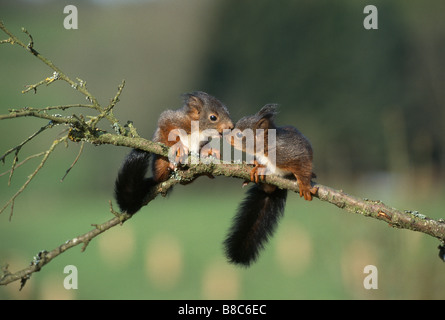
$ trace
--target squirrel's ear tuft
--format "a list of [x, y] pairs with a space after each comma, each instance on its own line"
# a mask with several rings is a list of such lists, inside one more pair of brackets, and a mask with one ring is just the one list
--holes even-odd
[[194, 93], [187, 93], [182, 95], [184, 102], [184, 107], [191, 113], [195, 113], [193, 114], [199, 115], [202, 110], [203, 105], [203, 101]]
[[266, 104], [256, 115], [259, 119], [256, 127], [259, 129], [267, 129], [273, 126], [273, 122], [274, 116], [278, 113], [277, 111], [278, 105], [276, 104]]
[[266, 104], [257, 114], [259, 117], [264, 118], [268, 118], [273, 119], [273, 118], [278, 112], [278, 104]]

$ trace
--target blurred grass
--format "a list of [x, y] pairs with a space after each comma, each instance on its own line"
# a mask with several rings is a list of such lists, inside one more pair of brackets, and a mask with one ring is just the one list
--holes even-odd
[[[240, 181], [222, 178], [211, 180], [202, 178], [189, 186], [176, 188], [168, 199], [158, 198], [129, 221], [93, 240], [83, 254], [79, 248], [70, 249], [32, 277], [20, 293], [16, 283], [0, 288], [0, 299], [206, 299], [219, 298], [242, 299], [444, 299], [444, 266], [437, 256], [437, 241], [425, 235], [391, 228], [380, 222], [345, 213], [340, 209], [319, 201], [305, 202], [293, 194], [289, 195], [285, 215], [276, 233], [257, 263], [247, 270], [225, 263], [222, 243], [236, 209], [244, 194]], [[79, 31], [65, 31], [62, 26], [64, 1], [37, 5], [6, 1], [1, 9], [0, 18], [13, 33], [20, 34], [20, 27], [25, 26], [34, 37], [36, 49], [73, 77], [81, 77], [104, 105], [114, 95], [118, 85], [124, 78], [127, 84], [115, 113], [123, 122], [132, 118], [141, 136], [150, 137], [162, 109], [179, 107], [181, 93], [199, 89], [205, 91], [215, 83], [199, 84], [204, 51], [214, 43], [209, 38], [217, 20], [220, 1], [171, 1], [125, 6], [95, 6], [82, 1], [79, 5]], [[8, 209], [0, 217], [0, 265], [9, 264], [12, 271], [24, 268], [41, 249], [50, 250], [67, 240], [90, 230], [92, 223], [102, 223], [112, 217], [108, 210], [108, 202], [112, 197], [114, 179], [126, 149], [107, 146], [86, 146], [82, 157], [63, 183], [58, 182], [76, 156], [79, 146], [71, 143], [68, 148], [58, 148], [45, 167], [15, 203], [14, 215], [9, 223]], [[37, 94], [21, 94], [24, 85], [37, 82], [53, 73], [20, 48], [2, 45], [0, 49], [0, 113], [6, 113], [8, 108], [53, 105], [84, 102], [83, 97], [61, 83], [39, 88]], [[349, 180], [327, 179], [321, 175], [318, 181], [360, 196], [377, 199], [400, 209], [418, 210], [428, 216], [439, 219], [445, 203], [444, 188], [424, 188], [420, 180], [412, 181], [393, 174], [378, 175], [374, 173]], [[0, 122], [0, 150], [4, 151], [17, 144], [45, 124], [35, 119], [19, 119]], [[7, 187], [7, 176], [0, 177], [0, 205], [4, 204], [17, 190], [39, 161], [35, 160], [15, 172], [11, 187]], [[56, 128], [44, 133], [22, 151], [21, 158], [48, 148], [54, 138], [64, 128]], [[379, 273], [379, 290], [363, 289], [363, 267], [369, 264], [377, 265]], [[77, 266], [79, 273], [79, 289], [68, 291], [63, 288], [63, 268], [69, 264]], [[244, 104], [232, 94], [219, 97], [230, 106], [235, 119], [243, 115]], [[305, 127], [317, 126], [318, 120], [304, 115]], [[9, 169], [9, 162], [0, 167], [2, 172]], [[281, 124], [288, 119], [284, 109]]]

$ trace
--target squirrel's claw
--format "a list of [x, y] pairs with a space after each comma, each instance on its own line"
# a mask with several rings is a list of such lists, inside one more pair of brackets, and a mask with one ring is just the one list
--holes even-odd
[[310, 188], [306, 186], [299, 186], [300, 190], [299, 192], [301, 197], [303, 196], [305, 200], [311, 201], [312, 199], [312, 195], [316, 195], [318, 191], [318, 187], [314, 187]]
[[173, 150], [175, 157], [176, 158], [174, 160], [175, 164], [182, 163], [182, 164], [186, 163], [187, 158], [189, 151], [189, 150], [186, 146], [181, 143], [178, 144], [174, 146], [175, 149]]
[[201, 157], [208, 157], [212, 156], [217, 159], [220, 159], [221, 157], [220, 150], [210, 147], [212, 146], [206, 145], [201, 149], [200, 153]]
[[265, 178], [266, 168], [265, 166], [260, 164], [256, 161], [255, 160], [255, 165], [252, 169], [250, 173], [250, 177], [252, 182], [258, 183], [261, 181], [259, 180], [264, 181]]

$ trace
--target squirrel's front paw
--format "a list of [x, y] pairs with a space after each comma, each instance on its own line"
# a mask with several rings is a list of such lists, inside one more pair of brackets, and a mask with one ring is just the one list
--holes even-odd
[[251, 181], [257, 183], [259, 183], [260, 179], [262, 181], [264, 181], [266, 172], [266, 167], [256, 162], [254, 167], [251, 171], [250, 173]]
[[312, 187], [312, 188], [305, 186], [300, 186], [300, 197], [302, 197], [303, 196], [305, 200], [311, 201], [312, 199], [312, 195], [316, 195], [318, 191], [318, 187]]
[[205, 146], [201, 148], [200, 155], [203, 158], [209, 157], [213, 157], [217, 159], [221, 159], [221, 154], [219, 149], [214, 148], [210, 147], [212, 146], [206, 145]]
[[170, 159], [170, 162], [175, 168], [177, 164], [183, 164], [187, 163], [188, 157], [189, 149], [181, 143], [179, 143], [171, 147], [169, 159]]

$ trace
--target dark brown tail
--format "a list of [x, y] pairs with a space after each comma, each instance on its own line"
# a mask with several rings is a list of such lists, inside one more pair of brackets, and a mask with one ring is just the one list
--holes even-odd
[[262, 185], [255, 184], [248, 190], [247, 195], [239, 207], [228, 235], [224, 243], [227, 257], [231, 263], [240, 264], [247, 267], [257, 259], [259, 252], [263, 249], [269, 238], [275, 230], [279, 220], [283, 214], [287, 196], [287, 190], [276, 188], [273, 192], [268, 193], [263, 190]]
[[150, 153], [141, 150], [133, 149], [126, 157], [122, 165], [115, 183], [115, 197], [122, 212], [126, 212], [130, 214], [133, 214], [140, 210], [144, 203], [146, 197], [154, 183], [153, 179], [144, 177], [146, 174], [149, 167], [150, 159]]

